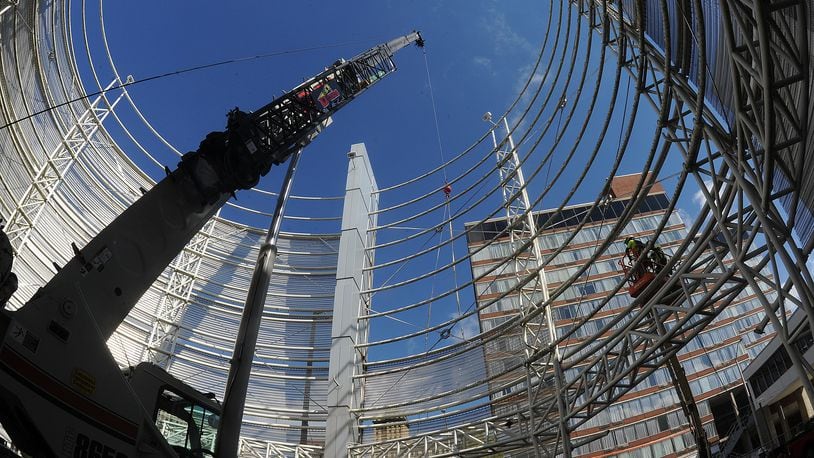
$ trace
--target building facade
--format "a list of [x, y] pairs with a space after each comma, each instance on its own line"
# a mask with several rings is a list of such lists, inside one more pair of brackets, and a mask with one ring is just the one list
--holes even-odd
[[[751, 332], [763, 317], [762, 307], [748, 288], [702, 332], [678, 352], [678, 359], [686, 374], [711, 447], [715, 451], [746, 407], [740, 366], [756, 355], [773, 334], [769, 328], [761, 337]], [[574, 449], [574, 456], [612, 456], [617, 457], [680, 456], [692, 452], [696, 447], [671, 376], [663, 366], [612, 405], [571, 433], [571, 443], [577, 443], [591, 436], [599, 438]], [[632, 301], [625, 286], [591, 319], [575, 330], [574, 326], [606, 297], [624, 278], [620, 262], [625, 250], [623, 240], [629, 235], [647, 243], [653, 236], [661, 220], [667, 216], [667, 222], [656, 242], [671, 256], [687, 235], [686, 225], [677, 212], [667, 215], [669, 199], [659, 183], [652, 188], [618, 238], [584, 274], [553, 300], [552, 314], [557, 337], [573, 331], [561, 350], [596, 337], [601, 329]], [[541, 255], [545, 260], [567, 241], [581, 221], [589, 221], [545, 268], [547, 286], [551, 295], [590, 259], [621, 216], [641, 175], [614, 177], [611, 185], [612, 199], [608, 204], [591, 212], [591, 204], [567, 207], [551, 221], [540, 237]], [[478, 304], [481, 332], [488, 332], [516, 315], [522, 302], [514, 292], [494, 301], [517, 286], [518, 278], [507, 259], [514, 250], [507, 236], [493, 240], [506, 226], [506, 218], [468, 225], [468, 243]], [[526, 398], [518, 387], [500, 390], [508, 381], [519, 377], [520, 369], [509, 370], [524, 358], [520, 334], [508, 334], [487, 344], [484, 355], [492, 387], [493, 410], [496, 415], [521, 409]], [[544, 211], [534, 215], [539, 226], [548, 220], [554, 212]], [[566, 370], [566, 378], [574, 377], [579, 367]]]

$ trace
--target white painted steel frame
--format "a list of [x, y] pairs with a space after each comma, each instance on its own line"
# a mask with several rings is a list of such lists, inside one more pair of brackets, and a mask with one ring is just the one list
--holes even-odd
[[173, 356], [181, 318], [191, 299], [195, 283], [199, 278], [200, 267], [214, 229], [220, 210], [215, 217], [205, 224], [201, 231], [193, 237], [184, 249], [170, 265], [169, 281], [156, 309], [155, 318], [145, 349], [146, 355], [141, 358], [168, 370]]
[[353, 378], [364, 371], [363, 364], [367, 357], [367, 350], [357, 345], [368, 339], [368, 330], [365, 322], [357, 319], [368, 312], [370, 305], [370, 295], [361, 293], [372, 284], [372, 272], [367, 272], [363, 269], [374, 262], [375, 257], [366, 250], [375, 243], [376, 234], [367, 230], [376, 226], [377, 218], [375, 212], [378, 207], [377, 186], [365, 144], [353, 144], [348, 155], [349, 160], [346, 183], [346, 198], [344, 204], [336, 279], [336, 293], [334, 300], [329, 369], [328, 377], [331, 385], [328, 395], [325, 456], [348, 456], [348, 446], [360, 442], [359, 417], [354, 411], [365, 402], [364, 383]]
[[[543, 303], [549, 303], [549, 292], [544, 270], [536, 220], [530, 201], [522, 168], [506, 117], [502, 117], [502, 123], [506, 132], [505, 138], [498, 144], [494, 127], [491, 132], [507, 223], [509, 227], [509, 240], [515, 254], [512, 261], [520, 302], [519, 314], [524, 317], [536, 308], [539, 301], [534, 296], [541, 294]], [[556, 393], [563, 393], [563, 377], [559, 347], [556, 341], [556, 332], [550, 306], [546, 306], [544, 313], [535, 320], [526, 321], [521, 330], [524, 347], [528, 422], [533, 425], [542, 420], [534, 418], [541, 415], [548, 421], [559, 425], [559, 434], [547, 439], [547, 443], [542, 447], [536, 434], [530, 435], [531, 446], [537, 455], [557, 456], [560, 452], [567, 458], [571, 456], [570, 432], [566, 423], [567, 411], [562, 396], [544, 396], [550, 405], [536, 406], [540, 393], [538, 387], [553, 378]], [[532, 360], [532, 355], [553, 344], [553, 349], [548, 358]]]
[[[8, 218], [5, 230], [17, 255], [22, 251], [29, 239], [29, 234], [36, 224], [44, 207], [48, 204], [67, 171], [92, 141], [106, 118], [122, 98], [123, 94], [119, 94], [110, 105], [101, 102], [106, 101], [107, 95], [97, 96], [86, 110], [69, 129], [59, 144], [47, 157], [45, 161], [38, 169], [30, 185], [18, 202]], [[121, 83], [114, 79], [105, 89], [110, 90]]]
[[[786, 222], [778, 204], [784, 197], [797, 206], [805, 148], [799, 148], [808, 130], [809, 56], [803, 23], [785, 20], [789, 15], [807, 19], [807, 5], [801, 1], [769, 3], [732, 1], [724, 2], [734, 77], [737, 85], [736, 131], [728, 131], [700, 97], [707, 82], [690, 84], [663, 64], [670, 59], [648, 44], [641, 25], [625, 24], [604, 2], [577, 1], [590, 26], [607, 38], [605, 43], [624, 55], [626, 64], [662, 116], [660, 127], [671, 145], [684, 156], [688, 165], [680, 179], [695, 179], [706, 193], [708, 204], [689, 233], [696, 237], [696, 245], [685, 244], [681, 249], [686, 259], [671, 283], [657, 293], [662, 303], [635, 304], [642, 307], [627, 326], [614, 334], [611, 342], [597, 347], [593, 358], [580, 360], [582, 375], [565, 386], [572, 429], [619, 397], [671, 355], [661, 345], [668, 341], [677, 349], [698, 332], [745, 286], [750, 284], [770, 313], [770, 319], [786, 345], [789, 338], [783, 324], [788, 303], [804, 308], [811, 322], [812, 283], [804, 264], [812, 246], [799, 246], [791, 236], [795, 211]], [[382, 456], [395, 451], [409, 455], [485, 454], [527, 448], [536, 440], [544, 445], [558, 434], [559, 422], [546, 422], [538, 416], [508, 429], [499, 418], [452, 426], [441, 432], [380, 443], [355, 446], [351, 451], [356, 456]], [[35, 110], [25, 92], [33, 90], [44, 100], [57, 102], [72, 95], [75, 71], [71, 45], [58, 41], [63, 37], [54, 31], [49, 38], [56, 41], [54, 59], [63, 71], [55, 73], [41, 66], [51, 58], [35, 44], [33, 30], [26, 45], [22, 40], [3, 50], [2, 113], [7, 122]], [[38, 151], [52, 151], [88, 107], [59, 110], [44, 117], [43, 126], [25, 122], [7, 129], [0, 141], [18, 151], [20, 164], [3, 165], [2, 184], [9, 191], [30, 185], [45, 158]], [[79, 162], [72, 168], [71, 183], [56, 204], [62, 209], [85, 194], [84, 185], [102, 197], [93, 202], [104, 215], [114, 214], [124, 203], [98, 173], [126, 159], [108, 138], [87, 148], [93, 162]], [[215, 372], [226, 357], [221, 343], [206, 323], [197, 328], [182, 322], [177, 328], [189, 334], [178, 346], [186, 375], [217, 384], [208, 372], [194, 376], [199, 369]], [[134, 351], [116, 351], [118, 345], [143, 351], [152, 328], [154, 311], [142, 307], [128, 320], [111, 348], [121, 360]], [[245, 243], [213, 225], [213, 237], [198, 266], [205, 270], [222, 263], [235, 270], [242, 267], [227, 255]], [[320, 449], [278, 441], [245, 441], [248, 456], [273, 456], [318, 454]], [[30, 283], [37, 284], [51, 275], [46, 259], [60, 259], [59, 250], [48, 246], [20, 261]], [[222, 318], [231, 310], [231, 287], [223, 283], [224, 296], [199, 298], [191, 317], [205, 317], [208, 306]], [[80, 222], [65, 239], [81, 241], [103, 225], [106, 217], [92, 218], [79, 214], [70, 216]], [[39, 18], [31, 16], [33, 2], [14, 6], [37, 27], [53, 24], [65, 25], [58, 5]], [[527, 406], [531, 412], [552, 404], [550, 394], [539, 386]], [[18, 205], [21, 195], [3, 190], [0, 208], [5, 216]], [[129, 192], [148, 182], [130, 163], [126, 168]], [[312, 310], [323, 310], [330, 286], [328, 281], [310, 298]], [[12, 85], [33, 72], [49, 87]], [[330, 276], [330, 264], [304, 275], [317, 280]], [[669, 324], [665, 334], [659, 336], [650, 311]], [[771, 301], [758, 291], [767, 285], [777, 287], [778, 299]], [[169, 281], [168, 273], [158, 283], [150, 299], [157, 300]], [[551, 349], [538, 349], [532, 356], [533, 361], [544, 361], [552, 355]], [[271, 340], [262, 346], [264, 353], [282, 354]], [[778, 284], [781, 267], [793, 274], [787, 283]], [[543, 313], [540, 307], [520, 325], [532, 323]], [[696, 27], [699, 48], [703, 48], [703, 27]], [[1, 21], [17, 21], [5, 9]], [[306, 349], [303, 353], [326, 352], [324, 347]], [[50, 216], [43, 230], [49, 231], [55, 226]], [[701, 300], [690, 300], [694, 291], [702, 292]], [[37, 58], [27, 62], [25, 52]], [[786, 179], [778, 185], [778, 172]], [[277, 412], [266, 418], [283, 418]], [[795, 367], [805, 370], [798, 358]], [[271, 370], [263, 376], [279, 376]], [[700, 1], [692, 4], [700, 12]]]
[[[707, 204], [690, 233], [695, 239], [694, 247], [687, 241], [679, 251], [687, 254], [672, 279], [666, 283], [627, 325], [607, 338], [611, 342], [586, 353], [592, 356], [578, 362], [581, 375], [566, 386], [571, 428], [580, 425], [617, 399], [663, 364], [719, 314], [748, 284], [757, 295], [788, 350], [788, 338], [784, 323], [787, 302], [804, 308], [810, 314], [811, 281], [805, 268], [805, 257], [791, 236], [793, 224], [784, 222], [777, 207], [780, 198], [799, 189], [793, 180], [796, 165], [772, 149], [790, 149], [806, 137], [800, 133], [808, 98], [785, 97], [772, 105], [770, 95], [735, 98], [762, 101], [768, 106], [759, 122], [749, 119], [758, 109], [738, 110], [740, 130], [728, 133], [704, 103], [704, 76], [696, 88], [664, 64], [671, 56], [653, 48], [644, 36], [642, 23], [628, 24], [605, 2], [576, 1], [590, 25], [605, 38], [605, 44], [624, 56], [624, 62], [662, 117], [661, 127], [667, 143], [683, 154], [686, 166], [681, 179], [694, 178], [705, 193]], [[387, 456], [395, 450], [407, 456], [419, 456], [423, 453], [450, 456], [464, 451], [477, 455], [501, 451], [502, 441], [489, 434], [491, 421], [464, 427], [468, 434], [442, 433], [355, 447], [353, 456]], [[782, 36], [771, 41], [764, 24], [762, 39], [747, 41], [761, 49], [764, 59], [778, 54], [796, 56], [801, 63], [808, 60], [807, 42], [801, 36], [804, 26], [793, 30], [773, 25], [772, 32]], [[799, 64], [778, 80], [738, 76], [735, 82], [750, 90], [784, 90], [791, 94], [809, 93], [807, 67]], [[542, 439], [554, 435], [558, 424], [532, 424], [530, 428], [518, 428]], [[772, 189], [773, 166], [791, 174], [791, 185], [784, 190]], [[808, 17], [802, 2], [784, 2], [772, 9], [795, 8], [797, 17]], [[778, 142], [772, 130], [784, 123], [792, 124], [791, 133]], [[778, 263], [794, 273], [786, 284], [781, 284]], [[806, 380], [797, 349], [789, 349], [796, 366]], [[510, 449], [526, 449], [532, 438], [519, 438]], [[776, 290], [779, 294], [772, 304], [762, 289]], [[698, 47], [703, 49], [703, 32], [697, 32]], [[773, 41], [782, 42], [788, 49], [772, 48]], [[538, 358], [550, 357], [551, 349], [538, 353]], [[755, 16], [767, 17], [759, 4]], [[662, 322], [668, 326], [663, 334], [657, 329]], [[702, 11], [699, 1], [692, 3], [696, 11]], [[734, 57], [745, 49], [733, 47]], [[800, 288], [799, 297], [791, 292], [792, 287]], [[477, 444], [461, 438], [478, 437]], [[695, 31], [704, 29], [693, 23]], [[772, 275], [762, 273], [770, 267]], [[750, 63], [749, 74], [756, 72]], [[752, 130], [742, 126], [760, 126]], [[701, 292], [700, 300], [692, 296]], [[764, 69], [778, 66], [758, 66]]]

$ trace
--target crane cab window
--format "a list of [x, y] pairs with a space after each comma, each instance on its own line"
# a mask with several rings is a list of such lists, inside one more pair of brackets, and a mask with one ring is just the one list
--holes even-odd
[[213, 456], [219, 417], [217, 413], [213, 412], [202, 405], [165, 388], [159, 396], [155, 421], [158, 429], [168, 442], [181, 458], [195, 458]]

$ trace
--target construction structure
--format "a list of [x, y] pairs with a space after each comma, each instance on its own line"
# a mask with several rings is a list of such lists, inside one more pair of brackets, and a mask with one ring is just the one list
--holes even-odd
[[[591, 268], [551, 303], [557, 335], [572, 335], [561, 343], [565, 349], [606, 334], [600, 332], [634, 301], [626, 290], [617, 291], [608, 301], [609, 306], [575, 328], [580, 321], [619, 284], [620, 265], [625, 255], [624, 239], [631, 237], [644, 241], [652, 240], [659, 221], [666, 217], [667, 222], [655, 240], [669, 257], [687, 236], [687, 228], [677, 212], [665, 215], [669, 200], [662, 186], [656, 183], [609, 250], [593, 262]], [[572, 442], [602, 433], [602, 437], [573, 451], [574, 456], [589, 456], [599, 453], [659, 455], [691, 453], [697, 446], [690, 429], [670, 372], [665, 366], [654, 372], [621, 400], [571, 434]], [[709, 401], [720, 396], [729, 397], [731, 391], [744, 388], [739, 366], [744, 365], [767, 344], [773, 334], [768, 329], [761, 337], [752, 332], [762, 319], [762, 310], [754, 295], [745, 290], [716, 320], [677, 353], [690, 387], [712, 449], [718, 451], [720, 439], [729, 437], [728, 430], [717, 432]], [[541, 224], [550, 221], [540, 236], [541, 256], [547, 258], [562, 245], [562, 240], [574, 236], [568, 247], [549, 260], [545, 272], [548, 288], [552, 293], [593, 255], [595, 247], [607, 236], [628, 203], [632, 190], [641, 178], [638, 174], [614, 177], [611, 181], [609, 198], [601, 207], [589, 213], [590, 205], [566, 207], [552, 222], [548, 212], [534, 212], [535, 220]], [[482, 333], [489, 332], [518, 315], [520, 299], [512, 289], [516, 284], [515, 273], [501, 253], [511, 252], [511, 241], [507, 236], [484, 247], [483, 241], [490, 240], [505, 229], [508, 220], [499, 218], [468, 227], [467, 234], [471, 258]], [[518, 365], [523, 345], [519, 336], [506, 333], [484, 347], [487, 369], [493, 385], [503, 388], [493, 395], [492, 408], [496, 414], [522, 409], [524, 397], [514, 394], [508, 381], [520, 379]], [[570, 227], [586, 218], [588, 223], [574, 234]], [[579, 371], [577, 362], [565, 373], [566, 377]]]
[[[333, 145], [335, 151], [349, 154], [344, 190], [335, 196], [291, 196], [303, 206], [283, 216], [299, 229], [282, 232], [261, 322], [243, 417], [240, 456], [453, 456], [457, 455], [576, 456], [644, 450], [655, 453], [692, 449], [698, 434], [691, 439], [664, 369], [676, 355], [686, 372], [712, 444], [724, 452], [748, 420], [720, 422], [712, 418], [722, 399], [701, 392], [733, 392], [741, 383], [738, 365], [754, 357], [772, 332], [771, 356], [779, 353], [784, 377], [800, 383], [792, 395], [795, 406], [811, 406], [814, 395], [802, 323], [814, 324], [814, 285], [807, 265], [814, 243], [812, 140], [811, 6], [806, 1], [572, 1], [556, 3], [539, 22], [547, 36], [516, 101], [465, 149], [438, 164], [416, 164], [411, 177], [382, 184], [363, 146]], [[136, 140], [145, 131], [177, 160], [183, 155], [156, 132], [127, 91], [133, 79], [102, 60], [81, 64], [89, 33], [105, 27], [86, 23], [97, 15], [72, 2], [0, 1], [0, 210], [13, 252], [18, 288], [5, 307], [17, 310], [45, 285], [98, 233], [163, 177], [163, 164]], [[246, 206], [231, 201], [204, 225], [150, 287], [106, 343], [121, 369], [147, 361], [222, 401], [239, 320], [263, 238], [272, 192], [253, 190]], [[659, 242], [672, 258], [634, 300], [623, 299], [632, 271], [611, 270], [626, 234], [644, 235], [646, 252]], [[745, 376], [774, 400], [771, 378], [757, 366]], [[698, 192], [702, 205], [690, 220], [674, 216]], [[636, 404], [643, 414], [633, 425], [624, 424], [619, 412]], [[753, 448], [779, 446], [784, 434], [762, 434]], [[644, 133], [653, 140], [642, 148], [629, 145]], [[783, 411], [770, 406], [768, 416], [773, 422]], [[624, 192], [611, 180], [625, 174]], [[12, 278], [0, 270], [0, 288]], [[650, 123], [640, 121], [644, 112], [655, 114]], [[126, 119], [144, 123], [135, 130]], [[332, 202], [334, 213], [320, 213]]]

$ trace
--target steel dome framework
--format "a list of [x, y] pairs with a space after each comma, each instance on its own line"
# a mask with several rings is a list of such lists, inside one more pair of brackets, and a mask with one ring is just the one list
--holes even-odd
[[[806, 161], [811, 151], [811, 8], [805, 1], [575, 1], [558, 4], [543, 22], [547, 36], [523, 90], [506, 113], [518, 145], [488, 139], [500, 129], [500, 122], [450, 161], [405, 182], [370, 191], [366, 218], [366, 255], [357, 260], [367, 279], [360, 290], [354, 368], [350, 385], [355, 399], [347, 414], [354, 424], [350, 456], [474, 456], [505, 452], [542, 456], [567, 455], [591, 438], [573, 444], [568, 434], [586, 424], [661, 366], [716, 318], [748, 286], [768, 312], [765, 320], [780, 336], [811, 397], [814, 390], [807, 377], [814, 374], [794, 346], [783, 319], [792, 307], [802, 308], [814, 325], [812, 278], [805, 264], [813, 247], [814, 168]], [[16, 266], [22, 285], [11, 306], [19, 306], [71, 256], [70, 243], [83, 244], [153, 183], [112, 138], [110, 125], [139, 145], [118, 112], [131, 109], [151, 128], [127, 93], [126, 76], [103, 82], [91, 68], [97, 87], [83, 87], [77, 75], [76, 46], [89, 46], [78, 25], [69, 21], [70, 2], [0, 1], [0, 95], [3, 125], [58, 106], [0, 130], [0, 210], [17, 253]], [[557, 185], [571, 190], [552, 215], [562, 212], [606, 150], [616, 151], [612, 165], [599, 176], [614, 177], [625, 159], [638, 112], [651, 109], [658, 113], [650, 150], [639, 161], [652, 178], [676, 183], [669, 209], [677, 209], [679, 196], [698, 188], [706, 202], [671, 262], [674, 272], [649, 299], [632, 302], [588, 342], [567, 346], [568, 336], [602, 310], [610, 299], [601, 301], [568, 332], [554, 333], [549, 305], [592, 269], [589, 262], [549, 294], [535, 295], [545, 281], [545, 268], [588, 222], [582, 219], [570, 239], [544, 259], [535, 245], [548, 223], [535, 224], [531, 214]], [[320, 402], [329, 398], [329, 362], [340, 240], [338, 233], [286, 234], [267, 303], [244, 426], [243, 454], [247, 456], [321, 455], [330, 409]], [[262, 230], [220, 217], [208, 224], [157, 281], [108, 344], [120, 365], [149, 359], [204, 390], [222, 393], [231, 345]], [[471, 260], [455, 254], [454, 247], [464, 244], [463, 222], [504, 216], [515, 222], [491, 240], [512, 240], [503, 268], [514, 273], [512, 285], [496, 300], [521, 295], [521, 313], [495, 329], [469, 336], [458, 333], [482, 306], [471, 307], [417, 328], [406, 327], [383, 337], [372, 332], [383, 320], [402, 320], [411, 313], [467, 296], [478, 278], [460, 282], [456, 272]], [[522, 362], [505, 372], [524, 374], [495, 388], [481, 363], [484, 347], [504, 333], [520, 331], [526, 337]], [[642, 179], [620, 221], [596, 247], [591, 262], [607, 253], [654, 182]], [[448, 204], [436, 200], [437, 191], [415, 191], [451, 165], [464, 163], [463, 172], [447, 181], [459, 189]], [[516, 411], [498, 416], [490, 407], [494, 390], [519, 387], [525, 395]], [[576, 183], [565, 183], [564, 170], [579, 149], [590, 152]], [[372, 357], [424, 338], [425, 352], [399, 351], [400, 357]], [[384, 437], [382, 418], [409, 431], [407, 437]], [[621, 109], [623, 125], [618, 141], [608, 134]], [[97, 89], [107, 92], [82, 102], [62, 104]], [[596, 194], [592, 208], [600, 208], [607, 200], [607, 186]], [[607, 107], [596, 106], [598, 93], [612, 91]], [[438, 250], [451, 250], [452, 260], [442, 265]], [[339, 221], [338, 213], [302, 219]], [[430, 225], [404, 236], [400, 227]], [[667, 165], [677, 157], [682, 167], [673, 173]], [[556, 152], [564, 160], [552, 170]], [[591, 122], [603, 127], [589, 133]]]

